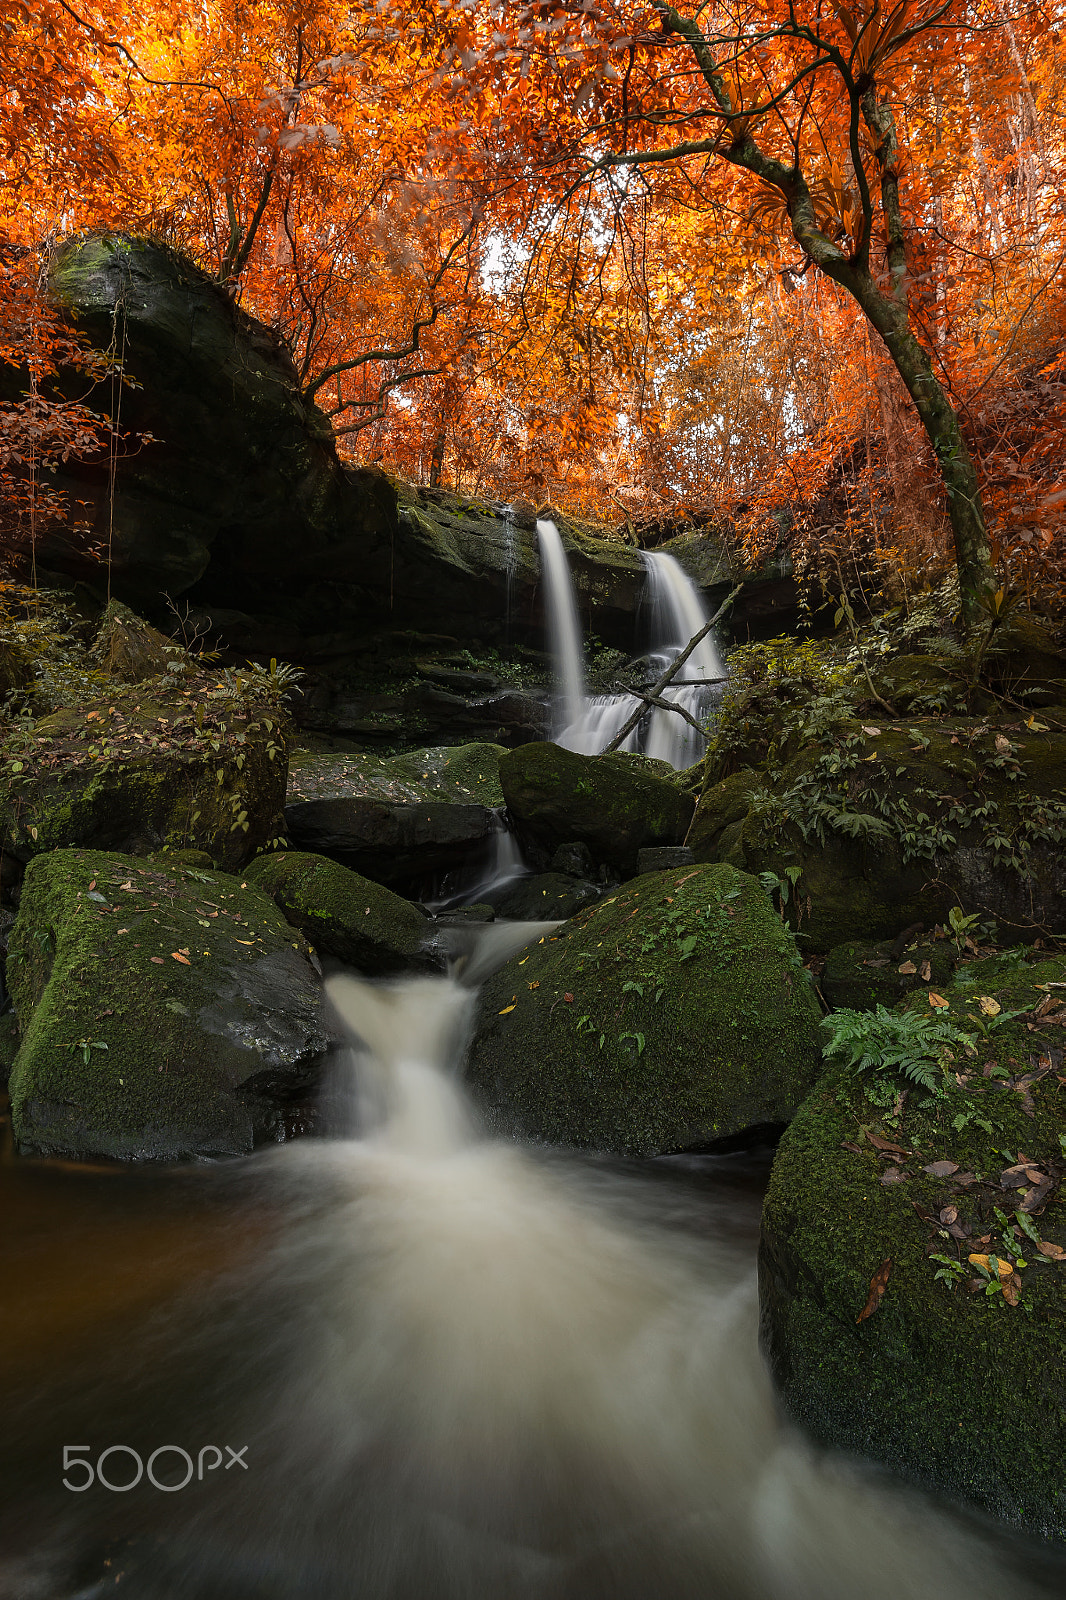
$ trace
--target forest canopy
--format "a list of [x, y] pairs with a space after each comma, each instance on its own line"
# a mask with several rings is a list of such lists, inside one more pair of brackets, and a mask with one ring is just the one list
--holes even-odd
[[0, 331], [4, 361], [24, 375], [18, 398], [0, 407], [4, 537], [17, 542], [37, 520], [72, 514], [48, 490], [50, 462], [114, 449], [118, 423], [92, 397], [121, 384], [121, 330], [110, 353], [86, 351], [47, 294], [49, 253], [65, 236], [100, 227], [150, 237], [184, 251], [288, 344], [304, 391], [330, 416], [342, 455], [413, 480], [487, 497], [552, 502], [651, 543], [661, 529], [718, 519], [759, 550], [787, 536], [798, 559], [827, 574], [858, 557], [879, 564], [888, 587], [920, 583], [956, 556], [970, 613], [1007, 578], [1033, 599], [1058, 596], [1066, 503], [1066, 198], [1064, 6], [1007, 0], [901, 0], [893, 7], [820, 0], [737, 0], [711, 5], [604, 0], [364, 0], [152, 1], [1, 0]]

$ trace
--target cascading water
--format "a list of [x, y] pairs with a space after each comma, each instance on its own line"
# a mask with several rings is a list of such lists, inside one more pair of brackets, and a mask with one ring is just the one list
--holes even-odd
[[548, 612], [550, 646], [556, 678], [556, 691], [552, 730], [553, 737], [560, 737], [580, 723], [587, 698], [587, 690], [582, 639], [574, 589], [565, 550], [555, 522], [541, 518], [536, 524]]
[[[228, 1247], [189, 1249], [191, 1175], [174, 1219], [174, 1294], [151, 1315], [139, 1304], [127, 1254], [105, 1240], [107, 1269], [86, 1278], [121, 1323], [102, 1322], [91, 1292], [77, 1297], [75, 1335], [60, 1382], [55, 1341], [27, 1354], [6, 1399], [4, 1460], [0, 1464], [0, 1592], [17, 1600], [102, 1600], [117, 1588], [132, 1600], [296, 1600], [763, 1600], [1035, 1600], [1060, 1593], [1061, 1567], [1026, 1569], [1034, 1554], [854, 1463], [815, 1453], [780, 1422], [757, 1350], [754, 1263], [759, 1201], [728, 1185], [706, 1193], [634, 1170], [486, 1140], [455, 1076], [475, 997], [454, 978], [414, 978], [387, 985], [343, 975], [330, 981], [331, 997], [353, 1040], [346, 1064], [351, 1131], [334, 1141], [305, 1141], [211, 1176], [214, 1211], [232, 1214]], [[96, 1459], [102, 1446], [246, 1448], [245, 1466], [170, 1494], [140, 1484], [128, 1492], [67, 1493], [58, 1487], [61, 1441]], [[468, 980], [551, 926], [489, 929]], [[107, 1463], [112, 1483], [132, 1478], [128, 1459]], [[95, 1238], [113, 1200], [96, 1197]]]
[[[676, 559], [665, 552], [646, 552], [641, 557], [647, 575], [648, 661], [655, 682], [703, 627], [708, 619], [699, 591]], [[584, 696], [579, 713], [571, 714], [575, 696], [563, 701], [571, 710], [567, 724], [552, 731], [557, 742], [570, 749], [590, 754], [602, 751], [615, 737], [632, 714], [635, 701], [631, 695]], [[623, 741], [622, 750], [640, 751], [682, 769], [700, 760], [707, 741], [684, 717], [656, 707]], [[682, 708], [699, 722], [714, 694], [714, 685], [724, 677], [724, 669], [713, 635], [706, 635], [679, 671], [679, 681], [665, 689], [661, 698]], [[570, 602], [574, 630], [578, 624], [568, 569], [561, 543], [551, 581]], [[573, 634], [572, 649], [580, 655], [580, 638]], [[567, 666], [560, 664], [556, 669], [565, 683]], [[552, 627], [553, 657], [560, 663]]]
[[[695, 585], [674, 557], [664, 552], [647, 552], [642, 557], [648, 575], [652, 642], [649, 650], [661, 673], [707, 623], [708, 616]], [[698, 721], [708, 702], [708, 686], [725, 675], [713, 634], [708, 634], [697, 646], [679, 671], [678, 682], [665, 689], [661, 698], [683, 708]], [[683, 717], [660, 709], [651, 712], [644, 753], [682, 769], [700, 760], [704, 752], [706, 740]]]

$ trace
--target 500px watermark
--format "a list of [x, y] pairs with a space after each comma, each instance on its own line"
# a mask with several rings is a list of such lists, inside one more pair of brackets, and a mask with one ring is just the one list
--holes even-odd
[[[226, 1472], [237, 1466], [247, 1472], [247, 1444], [238, 1450], [228, 1446], [207, 1445], [198, 1451], [195, 1458], [182, 1447], [170, 1444], [158, 1446], [144, 1461], [138, 1451], [125, 1444], [115, 1444], [104, 1449], [92, 1461], [93, 1447], [64, 1445], [63, 1452], [64, 1487], [73, 1492], [84, 1492], [96, 1484], [111, 1492], [124, 1493], [134, 1488], [145, 1478], [155, 1488], [164, 1492], [177, 1492], [185, 1488], [194, 1480], [203, 1481], [206, 1474], [222, 1467]], [[223, 1463], [223, 1448], [228, 1459]]]

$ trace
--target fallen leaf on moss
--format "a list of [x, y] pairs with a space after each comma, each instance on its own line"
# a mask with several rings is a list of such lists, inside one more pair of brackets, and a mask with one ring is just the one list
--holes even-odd
[[917, 966], [911, 961], [907, 961], [899, 965], [897, 970], [900, 975], [914, 975], [917, 971]]
[[1002, 1279], [1002, 1294], [1007, 1303], [1013, 1307], [1017, 1306], [1021, 1297], [1022, 1281], [1019, 1274], [1015, 1271], [1008, 1278]]
[[940, 1160], [924, 1166], [922, 1170], [928, 1176], [935, 1178], [941, 1178], [949, 1176], [958, 1171], [958, 1165], [948, 1160]]
[[882, 1185], [891, 1185], [904, 1181], [905, 1175], [898, 1166], [891, 1166], [882, 1173], [880, 1180]]
[[977, 997], [979, 1009], [983, 1015], [994, 1016], [999, 1015], [1002, 1009], [1001, 1005], [994, 997], [987, 995], [981, 995]]
[[936, 992], [930, 991], [928, 995], [928, 999], [929, 1005], [935, 1009], [949, 1009], [949, 1002], [943, 997]]
[[1066, 1261], [1066, 1250], [1050, 1241], [1040, 1241], [1037, 1245], [1037, 1249], [1047, 1258], [1054, 1261]]
[[191, 964], [189, 958], [181, 953], [182, 952], [171, 952], [172, 958], [182, 964], [187, 965]]
[[499, 1011], [498, 1015], [505, 1015], [516, 1009], [517, 997], [513, 996], [510, 1003]]
[[968, 1257], [969, 1262], [974, 1265], [985, 1269], [990, 1275], [994, 1273], [999, 1277], [1001, 1281], [1010, 1277], [1014, 1270], [1012, 1263], [996, 1256], [982, 1253], [971, 1253]]
[[920, 973], [921, 979], [926, 982], [930, 981], [932, 974], [930, 961], [926, 960], [921, 964]]
[[150, 957], [150, 959], [153, 963], [158, 964], [164, 964], [163, 958], [155, 956]]
[[877, 1310], [884, 1295], [892, 1268], [892, 1263], [891, 1259], [885, 1259], [870, 1281], [869, 1292], [865, 1306], [856, 1318], [856, 1322], [860, 1323], [865, 1320]]

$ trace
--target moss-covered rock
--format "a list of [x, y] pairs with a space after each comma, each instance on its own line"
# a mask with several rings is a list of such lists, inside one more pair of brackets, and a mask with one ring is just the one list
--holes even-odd
[[964, 662], [951, 666], [940, 656], [918, 653], [882, 658], [871, 666], [871, 676], [876, 691], [899, 715], [920, 714], [940, 711], [964, 714], [991, 704], [991, 696], [979, 694], [984, 706], [973, 704], [974, 692], [969, 686]]
[[984, 675], [1013, 699], [1034, 706], [1061, 705], [1066, 699], [1066, 653], [1045, 621], [1026, 611], [1016, 611], [994, 632], [983, 663]]
[[[1066, 965], [1062, 960], [984, 971], [988, 997], [1002, 1007], [1000, 1018], [1023, 1006], [1027, 1014], [982, 1034], [990, 1019], [971, 983], [946, 988], [950, 1012], [976, 1038], [975, 1056], [959, 1051], [937, 1100], [911, 1089], [900, 1119], [888, 1120], [893, 1092], [872, 1104], [851, 1069], [833, 1069], [805, 1101], [780, 1144], [766, 1199], [760, 1262], [763, 1342], [788, 1413], [822, 1443], [863, 1453], [930, 1487], [978, 1503], [985, 1511], [1050, 1538], [1066, 1539], [1066, 1263], [1054, 1255], [1066, 1249], [1066, 1218], [1061, 1205], [1066, 1092], [1059, 1069], [1063, 1030], [1058, 999]], [[928, 1012], [927, 997], [915, 995], [906, 1006]], [[879, 1302], [873, 1280], [880, 1273], [884, 1288]]]
[[835, 1008], [874, 1010], [879, 1004], [890, 1008], [913, 990], [939, 990], [950, 982], [958, 964], [958, 952], [948, 940], [926, 941], [915, 938], [903, 948], [888, 940], [873, 944], [852, 941], [836, 946], [828, 953], [819, 982], [824, 999]]
[[297, 750], [290, 755], [287, 799], [292, 803], [315, 799], [365, 797], [404, 802], [430, 800], [481, 804], [492, 808], [504, 804], [499, 778], [499, 760], [505, 752], [503, 745], [478, 743], [424, 748], [385, 758], [366, 753], [321, 753]]
[[17, 1018], [12, 1011], [7, 1011], [0, 1018], [0, 1085], [6, 1085], [19, 1048], [20, 1040]]
[[111, 599], [102, 615], [93, 651], [108, 674], [126, 683], [137, 683], [164, 674], [173, 658], [181, 653], [172, 641], [119, 601]]
[[995, 920], [1013, 935], [1030, 938], [1066, 930], [1066, 735], [1020, 721], [959, 719], [873, 726], [845, 723], [834, 736], [800, 755], [756, 795], [738, 838], [742, 861], [749, 872], [799, 873], [789, 913], [814, 950], [827, 950], [845, 941], [890, 938], [910, 924], [945, 922], [953, 905]]
[[619, 752], [595, 756], [581, 755], [551, 743], [525, 745], [502, 756], [499, 767], [501, 785], [510, 812], [519, 828], [551, 852], [563, 843], [581, 842], [587, 845], [594, 859], [628, 872], [635, 871], [641, 846], [682, 843], [694, 809], [694, 797], [684, 792], [661, 770], [662, 764]]
[[320, 984], [303, 942], [271, 901], [227, 874], [163, 869], [134, 858], [90, 850], [61, 850], [35, 859], [27, 869], [19, 916], [9, 947], [8, 978], [23, 1037], [9, 1081], [14, 1129], [20, 1150], [80, 1158], [103, 1156], [126, 1160], [173, 1160], [245, 1154], [257, 1140], [285, 1137], [288, 1106], [311, 1086], [332, 1037]]
[[639, 877], [559, 928], [493, 974], [481, 992], [466, 1078], [495, 1126], [548, 1141], [648, 1155], [706, 1144], [754, 1125], [788, 1120], [820, 1069], [819, 1008], [792, 941], [757, 882], [721, 864]]
[[219, 867], [234, 870], [282, 832], [287, 755], [278, 713], [268, 707], [186, 697], [162, 699], [148, 690], [116, 690], [113, 697], [58, 712], [41, 720], [17, 748], [10, 747], [0, 769], [0, 839], [4, 853], [23, 863], [47, 851], [77, 846], [141, 854], [164, 848], [204, 850]]
[[755, 792], [763, 786], [763, 779], [751, 768], [742, 768], [724, 779], [705, 788], [701, 794], [688, 832], [687, 841], [697, 861], [713, 861], [723, 858], [722, 844], [725, 833], [746, 818]]
[[370, 975], [393, 973], [416, 967], [440, 967], [444, 959], [432, 949], [431, 923], [419, 909], [390, 890], [325, 857], [298, 852], [279, 852], [259, 858], [243, 871], [244, 880], [274, 901], [290, 924], [300, 929], [314, 946]]

